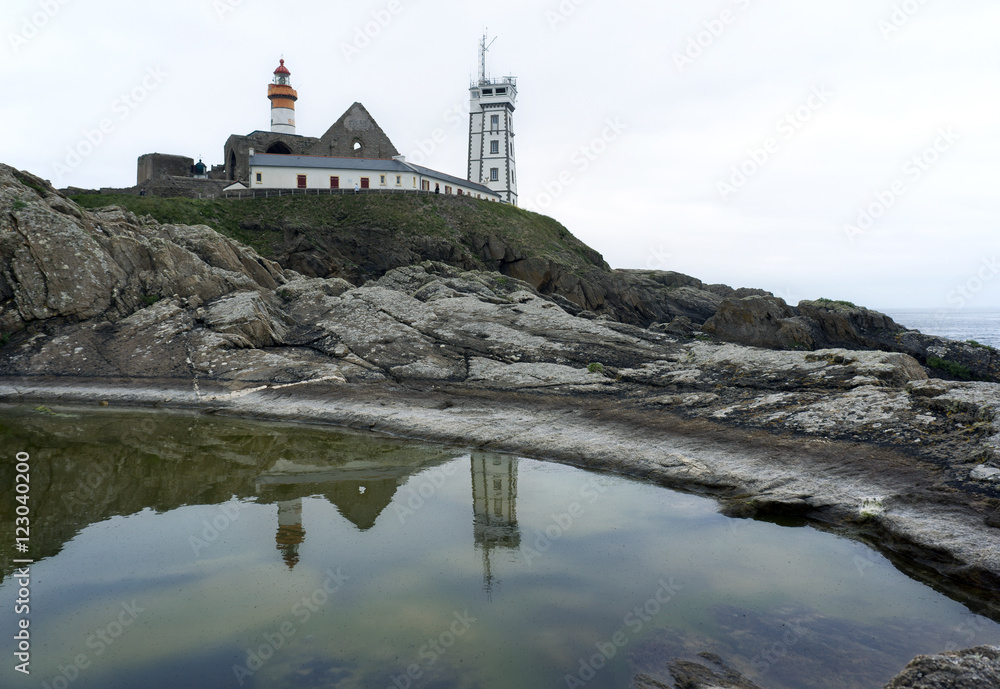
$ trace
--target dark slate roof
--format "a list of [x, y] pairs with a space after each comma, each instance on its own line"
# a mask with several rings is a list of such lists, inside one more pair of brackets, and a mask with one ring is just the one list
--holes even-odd
[[249, 159], [252, 166], [316, 168], [323, 169], [335, 168], [368, 171], [393, 172], [407, 172], [411, 169], [394, 159], [378, 159], [348, 158], [313, 156], [267, 154], [256, 154]]
[[273, 167], [290, 167], [328, 169], [333, 168], [377, 172], [396, 173], [415, 172], [426, 177], [449, 184], [471, 188], [486, 194], [499, 196], [499, 193], [482, 184], [476, 183], [410, 163], [403, 163], [394, 159], [376, 159], [270, 154], [256, 154], [250, 158], [250, 166]]
[[425, 176], [443, 181], [452, 184], [466, 186], [490, 194], [499, 196], [499, 193], [491, 189], [484, 185], [435, 171], [428, 168], [410, 163], [406, 165], [421, 174]]

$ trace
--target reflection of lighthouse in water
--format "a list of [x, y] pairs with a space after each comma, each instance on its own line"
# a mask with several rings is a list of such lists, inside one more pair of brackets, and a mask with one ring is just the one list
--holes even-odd
[[276, 545], [289, 569], [293, 569], [299, 559], [298, 546], [304, 541], [305, 530], [302, 524], [302, 498], [297, 498], [293, 500], [278, 502], [278, 526], [276, 536]]
[[482, 550], [484, 589], [491, 595], [493, 586], [492, 555], [495, 548], [516, 549], [520, 547], [520, 531], [518, 527], [516, 511], [517, 481], [517, 460], [512, 457], [473, 455], [471, 459], [471, 471], [475, 545]]

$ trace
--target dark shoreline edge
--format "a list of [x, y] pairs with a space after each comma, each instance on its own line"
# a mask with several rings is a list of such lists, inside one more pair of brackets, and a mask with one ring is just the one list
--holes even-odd
[[[905, 574], [966, 605], [972, 611], [1000, 622], [1000, 530], [985, 526], [983, 514], [923, 487], [922, 472], [932, 470], [897, 452], [868, 445], [815, 438], [783, 436], [624, 408], [615, 400], [576, 399], [528, 393], [485, 393], [446, 387], [416, 388], [344, 385], [325, 381], [250, 388], [236, 392], [216, 386], [180, 387], [177, 381], [72, 379], [66, 378], [0, 379], [0, 404], [67, 404], [100, 411], [102, 401], [113, 409], [133, 408], [182, 410], [248, 419], [327, 425], [401, 438], [502, 452], [644, 479], [673, 490], [713, 497], [726, 515], [805, 524], [859, 541], [876, 549]], [[862, 501], [880, 497], [876, 508], [861, 512]]]

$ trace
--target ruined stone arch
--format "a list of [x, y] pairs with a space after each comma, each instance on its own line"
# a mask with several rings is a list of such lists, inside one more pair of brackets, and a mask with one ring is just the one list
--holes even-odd
[[291, 155], [292, 152], [288, 145], [281, 141], [277, 141], [269, 146], [266, 151], [267, 154], [286, 155]]

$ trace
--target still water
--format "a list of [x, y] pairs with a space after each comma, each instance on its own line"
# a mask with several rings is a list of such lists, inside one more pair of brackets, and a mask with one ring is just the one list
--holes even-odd
[[[718, 655], [766, 689], [880, 687], [916, 654], [1000, 641], [1000, 626], [897, 571], [886, 559], [858, 543], [816, 530], [722, 517], [713, 501], [630, 480], [554, 464], [457, 448], [389, 440], [323, 428], [241, 421], [185, 414], [0, 407], [1, 482], [14, 485], [14, 453], [30, 452], [30, 552], [14, 552], [14, 492], [5, 488], [0, 510], [0, 654], [2, 687], [194, 689], [227, 687], [454, 688], [630, 687], [637, 672], [668, 681], [667, 662], [705, 652]], [[15, 558], [30, 557], [30, 614], [15, 614]], [[17, 672], [12, 639], [22, 618], [30, 619], [30, 678]]]

